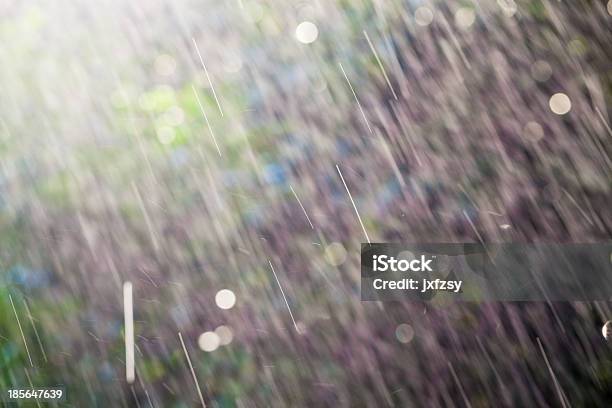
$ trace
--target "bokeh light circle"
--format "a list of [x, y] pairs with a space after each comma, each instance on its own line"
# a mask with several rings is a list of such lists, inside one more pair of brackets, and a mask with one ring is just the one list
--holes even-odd
[[552, 73], [552, 67], [546, 61], [542, 60], [537, 60], [531, 67], [531, 74], [534, 79], [539, 82], [545, 82], [551, 77]]
[[525, 139], [531, 142], [536, 143], [544, 137], [544, 131], [541, 125], [537, 122], [533, 121], [529, 121], [523, 128], [523, 135]]
[[313, 42], [317, 39], [318, 35], [318, 30], [317, 26], [313, 23], [309, 21], [302, 21], [297, 27], [295, 31], [295, 35], [298, 41], [304, 44], [309, 44]]
[[607, 321], [602, 327], [601, 331], [604, 338], [609, 341], [612, 339], [612, 321]]
[[174, 128], [170, 126], [162, 126], [157, 129], [157, 137], [160, 143], [164, 144], [165, 145], [171, 144], [174, 140], [176, 136], [176, 134]]
[[201, 334], [198, 339], [198, 345], [201, 350], [208, 352], [215, 351], [219, 347], [220, 343], [220, 339], [218, 335], [214, 332], [209, 331]]
[[220, 345], [227, 345], [231, 343], [233, 339], [233, 332], [230, 327], [223, 325], [219, 326], [215, 329], [215, 334], [218, 336]]
[[218, 307], [225, 310], [230, 309], [235, 305], [236, 299], [234, 292], [228, 289], [223, 289], [218, 291], [215, 297], [215, 302]]
[[426, 26], [432, 23], [434, 16], [433, 12], [430, 8], [426, 7], [422, 6], [424, 7], [419, 7], [415, 12], [414, 16], [416, 24], [420, 25], [421, 26]]
[[454, 19], [455, 23], [459, 28], [464, 29], [468, 29], [475, 23], [476, 15], [473, 9], [468, 7], [462, 7], [457, 10], [454, 15]]
[[566, 94], [562, 93], [556, 93], [552, 95], [549, 101], [549, 106], [552, 112], [558, 115], [564, 115], [568, 113], [571, 109], [571, 103], [570, 99]]
[[414, 335], [414, 330], [411, 325], [404, 323], [398, 325], [395, 331], [395, 333], [397, 340], [401, 343], [407, 344], [408, 343], [413, 339]]

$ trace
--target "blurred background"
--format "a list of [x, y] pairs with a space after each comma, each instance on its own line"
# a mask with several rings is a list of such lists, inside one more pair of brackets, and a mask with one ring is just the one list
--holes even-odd
[[[612, 316], [611, 303], [451, 303], [440, 297], [426, 303], [360, 302], [359, 250], [361, 242], [604, 242], [612, 236], [612, 109], [612, 3], [604, 1], [335, 0], [291, 1], [271, 0], [0, 1], [0, 389], [65, 385], [68, 399], [51, 406], [92, 407], [201, 407], [198, 385], [207, 407], [330, 406], [486, 407], [491, 406], [606, 406], [612, 398], [612, 352], [600, 328]], [[133, 284], [136, 381], [126, 381], [123, 296], [124, 281]]]

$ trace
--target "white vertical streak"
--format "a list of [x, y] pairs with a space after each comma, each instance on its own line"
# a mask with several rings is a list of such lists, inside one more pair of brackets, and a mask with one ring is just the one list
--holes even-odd
[[202, 407], [204, 408], [206, 407], [200, 387], [194, 370], [191, 361], [181, 334], [182, 333], [178, 332], [178, 335], [185, 355], [191, 372], [193, 378], [196, 386], [197, 391]]
[[24, 298], [24, 304], [26, 308], [27, 314], [35, 334], [37, 341], [42, 353], [45, 362], [48, 362], [48, 360], [44, 349], [39, 335], [32, 316], [28, 305]]
[[135, 379], [135, 367], [134, 344], [133, 308], [132, 283], [128, 281], [123, 284], [124, 312], [124, 325], [125, 349], [126, 379], [129, 384], [133, 383]]
[[341, 172], [338, 165], [336, 163], [336, 167], [344, 186], [347, 192], [354, 209], [359, 221], [365, 236], [369, 244], [371, 244], [371, 242], [368, 235], [364, 225], [357, 209], [356, 205], [350, 192], [345, 181]]
[[268, 260], [272, 271], [276, 280], [284, 300], [294, 325], [296, 332], [300, 333], [299, 329], [297, 325], [290, 307], [279, 280], [276, 274], [272, 264], [270, 260]]
[[451, 371], [453, 377], [459, 389], [463, 399], [467, 407], [472, 408], [472, 406], [466, 395], [462, 385], [460, 382], [458, 377], [450, 361], [447, 361], [449, 367]]
[[196, 42], [195, 38], [192, 38], [193, 43], [205, 73], [213, 94], [215, 100], [221, 115], [223, 117], [224, 115], [222, 110], [214, 88], [206, 67], [203, 61], [203, 59]]
[[557, 378], [553, 371], [539, 337], [537, 337], [537, 342], [541, 352], [543, 356], [549, 372], [554, 382], [555, 387], [562, 405], [565, 408], [567, 407], [566, 398], [557, 379]]
[[28, 347], [25, 336], [20, 323], [13, 300], [11, 295], [9, 294], [10, 303], [11, 303], [18, 325], [18, 327], [20, 331], [27, 355], [31, 366], [34, 367]]
[[314, 230], [314, 227], [304, 207], [301, 202], [296, 193], [291, 185], [289, 185], [292, 192], [297, 201], [300, 206], [310, 225], [313, 230]]
[[366, 31], [364, 29], [363, 33], [371, 49], [380, 68], [387, 84], [391, 91], [393, 95], [395, 100], [398, 100], [398, 98], [393, 87], [392, 86], [382, 63]]
[[365, 114], [361, 105], [353, 88], [343, 67], [341, 63], [338, 63], [341, 70], [347, 82], [356, 102], [364, 120], [369, 131], [372, 133], [372, 130]]
[[197, 102], [205, 120], [210, 133], [217, 150], [220, 157], [222, 157], [221, 152], [213, 131], [203, 106], [198, 95], [197, 91], [193, 85], [192, 84], [192, 89], [196, 98]]
[[[32, 390], [34, 390], [33, 384], [31, 380], [31, 378], [26, 368], [24, 366], [24, 371], [29, 383], [31, 391]], [[36, 403], [38, 408], [42, 407], [41, 406], [38, 400], [39, 399], [36, 399]]]

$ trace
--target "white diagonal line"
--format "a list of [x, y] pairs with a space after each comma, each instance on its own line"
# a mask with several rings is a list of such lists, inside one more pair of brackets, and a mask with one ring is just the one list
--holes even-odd
[[310, 225], [313, 230], [314, 228], [314, 227], [305, 209], [297, 195], [292, 186], [290, 184], [290, 188], [292, 192], [295, 197]]
[[393, 95], [395, 100], [399, 100], [392, 85], [390, 81], [379, 57], [366, 31], [364, 29], [363, 33], [371, 49], [380, 68], [387, 84], [391, 91]]
[[372, 130], [365, 114], [361, 105], [353, 88], [343, 67], [341, 63], [340, 62], [338, 63], [343, 74], [355, 99], [359, 109], [365, 122], [368, 129], [372, 134]]
[[279, 280], [276, 274], [272, 264], [270, 260], [268, 260], [272, 271], [276, 280], [284, 300], [294, 325], [296, 332], [300, 333], [299, 329], [297, 325], [290, 307]]
[[24, 298], [24, 306], [25, 304], [27, 314], [35, 334], [39, 347], [41, 350], [43, 357], [46, 363], [48, 361], [45, 350], [44, 350], [39, 334], [35, 325], [33, 316], [31, 314], [29, 307], [27, 303]]
[[17, 314], [16, 309], [13, 302], [12, 296], [9, 294], [10, 303], [11, 303], [18, 325], [18, 327], [20, 331], [27, 355], [31, 366], [33, 367], [33, 363], [31, 357], [26, 340], [20, 321]]
[[192, 375], [195, 383], [200, 401], [203, 408], [207, 407], [206, 406], [204, 402], [203, 396], [194, 370], [188, 353], [184, 342], [182, 336], [180, 332], [178, 332], [178, 335], [189, 366]]
[[205, 120], [210, 133], [217, 150], [220, 157], [222, 157], [222, 155], [218, 144], [211, 126], [202, 104], [198, 95], [197, 91], [193, 85], [192, 84], [192, 89], [196, 98], [197, 102]]
[[554, 372], [550, 364], [546, 354], [539, 337], [536, 337], [537, 342], [541, 352], [545, 360], [548, 370], [552, 377], [554, 382], [555, 387], [562, 405], [565, 408], [567, 407], [565, 399], [566, 398]]
[[341, 172], [338, 165], [336, 163], [336, 167], [342, 181], [347, 192], [354, 209], [359, 221], [365, 236], [369, 244], [371, 244], [370, 240], [364, 225], [357, 209], [356, 205], [350, 192], [345, 181]]
[[223, 117], [224, 115], [222, 110], [214, 88], [206, 67], [204, 63], [203, 59], [197, 44], [195, 38], [192, 38], [193, 43], [196, 51], [200, 60], [202, 66], [204, 70], [208, 81], [210, 86], [215, 100], [221, 115]]

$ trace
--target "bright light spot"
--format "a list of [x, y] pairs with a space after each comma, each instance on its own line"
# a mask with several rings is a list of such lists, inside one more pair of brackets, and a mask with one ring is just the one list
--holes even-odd
[[403, 323], [399, 325], [398, 325], [395, 332], [396, 337], [398, 341], [405, 344], [410, 342], [413, 338], [415, 333], [414, 334], [414, 329], [408, 324]]
[[530, 121], [524, 126], [523, 131], [523, 136], [528, 140], [535, 143], [544, 137], [544, 131], [541, 125], [534, 121]]
[[163, 76], [171, 76], [175, 71], [177, 65], [175, 60], [172, 56], [165, 54], [160, 54], [155, 60], [154, 66], [156, 71], [158, 75]]
[[499, 5], [502, 10], [503, 14], [508, 17], [512, 17], [517, 11], [517, 6], [514, 0], [497, 0], [498, 5]]
[[511, 228], [512, 227], [508, 224], [502, 224], [501, 223], [500, 228], [506, 230]]
[[455, 23], [458, 27], [462, 29], [466, 29], [470, 27], [475, 21], [476, 17], [474, 10], [470, 8], [465, 7], [463, 8], [459, 8], [456, 12], [454, 16]]
[[172, 143], [176, 136], [174, 128], [173, 128], [169, 126], [162, 126], [157, 129], [157, 137], [160, 142], [161, 143], [165, 145]]
[[346, 250], [342, 244], [338, 242], [334, 242], [327, 246], [325, 250], [325, 256], [327, 260], [331, 265], [336, 266], [340, 265], [345, 262], [347, 254]]
[[231, 309], [235, 305], [236, 299], [234, 292], [228, 289], [223, 289], [218, 291], [215, 297], [215, 301], [218, 307], [222, 309]]
[[200, 349], [207, 352], [211, 352], [215, 350], [219, 347], [220, 343], [220, 339], [218, 335], [214, 332], [205, 332], [200, 335], [198, 339], [198, 345]]
[[607, 8], [608, 14], [612, 15], [612, 0], [610, 0], [607, 4]]
[[215, 334], [218, 336], [220, 345], [227, 345], [231, 343], [233, 339], [233, 332], [230, 327], [223, 325], [221, 325], [215, 329]]
[[552, 95], [549, 101], [549, 106], [552, 112], [558, 115], [564, 115], [568, 113], [571, 109], [571, 103], [570, 99], [566, 94], [562, 93], [557, 93]]
[[415, 21], [418, 25], [422, 26], [426, 26], [430, 24], [433, 20], [434, 16], [432, 10], [427, 7], [419, 7], [415, 12]]
[[612, 336], [612, 321], [608, 321], [603, 325], [602, 329], [602, 333], [603, 337], [607, 340], [610, 340]]
[[531, 74], [534, 79], [539, 82], [543, 82], [547, 80], [551, 77], [552, 73], [552, 68], [547, 62], [542, 60], [538, 60], [532, 65], [531, 70]]
[[308, 44], [313, 42], [317, 39], [318, 35], [318, 30], [317, 26], [313, 23], [308, 21], [302, 21], [297, 27], [295, 31], [295, 35], [298, 41], [304, 44]]

